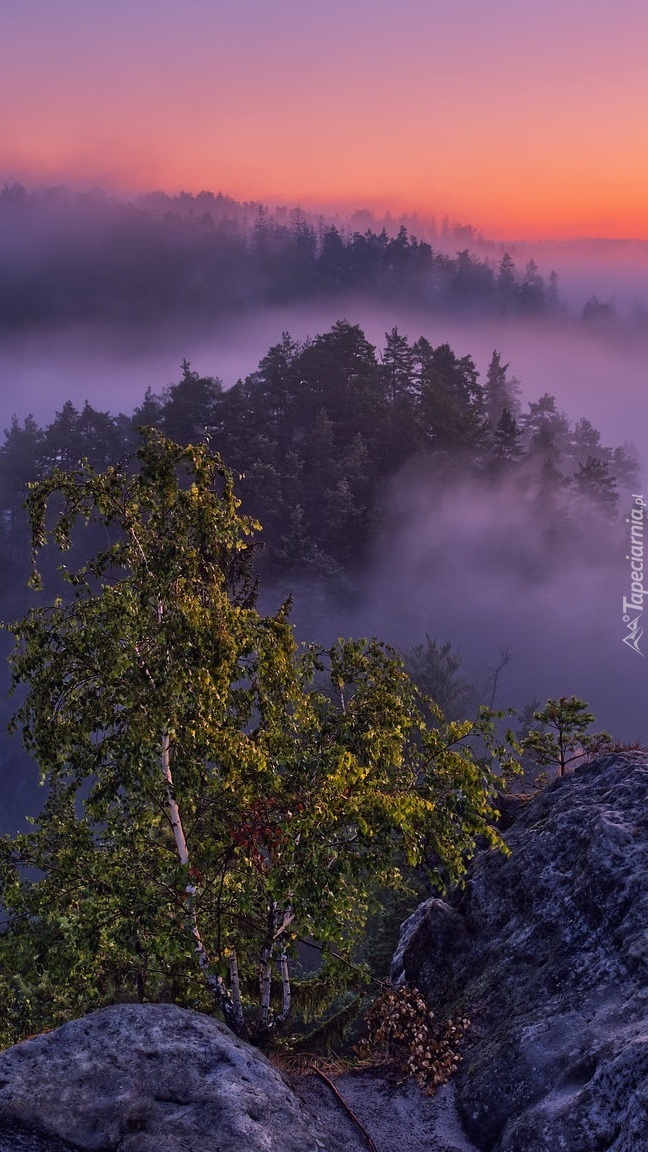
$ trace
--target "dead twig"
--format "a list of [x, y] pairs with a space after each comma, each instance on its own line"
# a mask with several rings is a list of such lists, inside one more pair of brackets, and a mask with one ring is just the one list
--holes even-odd
[[348, 1115], [361, 1132], [371, 1152], [379, 1152], [371, 1137], [360, 1120], [340, 1093], [334, 1083], [318, 1068], [312, 1069], [330, 1088]]

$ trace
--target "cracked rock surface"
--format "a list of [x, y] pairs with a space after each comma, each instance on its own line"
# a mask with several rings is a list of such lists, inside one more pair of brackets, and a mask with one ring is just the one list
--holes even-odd
[[419, 987], [435, 1009], [469, 1015], [473, 1023], [473, 1038], [455, 1081], [457, 1104], [466, 1132], [482, 1152], [594, 1152], [634, 1152], [648, 1148], [648, 755], [640, 751], [607, 756], [559, 780], [521, 808], [505, 837], [511, 851], [508, 857], [490, 851], [475, 858], [467, 885], [446, 900], [427, 900], [403, 926], [392, 975]]

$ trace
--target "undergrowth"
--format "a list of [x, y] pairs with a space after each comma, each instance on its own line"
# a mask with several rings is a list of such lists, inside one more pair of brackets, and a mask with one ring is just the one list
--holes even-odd
[[426, 1094], [432, 1094], [436, 1088], [447, 1082], [456, 1070], [461, 1059], [461, 1047], [470, 1027], [470, 1020], [458, 1016], [444, 1022], [438, 1021], [422, 995], [416, 988], [400, 988], [388, 987], [374, 1001], [365, 1018], [366, 1034], [356, 1047], [356, 1051], [361, 1060], [385, 1065], [405, 1079], [412, 1078]]

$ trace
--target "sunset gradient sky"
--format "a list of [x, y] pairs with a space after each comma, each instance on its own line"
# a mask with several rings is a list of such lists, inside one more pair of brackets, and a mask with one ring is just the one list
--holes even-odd
[[365, 0], [275, 0], [0, 0], [0, 181], [97, 185], [122, 190], [219, 191], [239, 199], [422, 212], [469, 222], [490, 234], [506, 237], [553, 235], [648, 237], [648, 6], [644, 0]]

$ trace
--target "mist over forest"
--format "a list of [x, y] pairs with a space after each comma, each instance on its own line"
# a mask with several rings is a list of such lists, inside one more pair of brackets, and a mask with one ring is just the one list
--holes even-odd
[[[0, 415], [5, 432], [0, 458], [3, 557], [0, 615], [7, 620], [26, 610], [29, 540], [22, 505], [25, 483], [53, 466], [70, 467], [84, 455], [100, 468], [137, 448], [137, 424], [155, 423], [180, 443], [207, 435], [228, 466], [245, 475], [239, 486], [244, 509], [263, 523], [261, 604], [273, 608], [290, 594], [299, 639], [327, 642], [342, 634], [377, 635], [405, 653], [430, 639], [452, 647], [469, 702], [519, 707], [572, 693], [588, 701], [600, 725], [622, 740], [645, 738], [645, 660], [623, 643], [622, 598], [629, 586], [626, 517], [645, 470], [646, 374], [645, 246], [601, 243], [504, 247], [464, 225], [358, 214], [344, 221], [232, 201], [225, 196], [152, 194], [127, 203], [103, 194], [10, 187], [0, 193]], [[33, 776], [14, 738], [2, 738], [3, 827], [13, 826], [36, 801]]]
[[[630, 437], [636, 423], [627, 419], [628, 402], [637, 418], [642, 416], [645, 347], [648, 334], [646, 303], [648, 245], [638, 241], [506, 242], [484, 238], [470, 225], [412, 215], [378, 218], [364, 210], [343, 218], [235, 201], [220, 194], [148, 194], [127, 202], [97, 190], [81, 193], [64, 188], [25, 189], [22, 185], [5, 186], [0, 193], [0, 415], [4, 425], [13, 415], [51, 418], [62, 400], [108, 399], [113, 408], [127, 409], [148, 386], [156, 389], [173, 381], [184, 358], [229, 386], [253, 371], [261, 356], [285, 329], [300, 339], [324, 330], [342, 316], [359, 324], [376, 345], [394, 325], [413, 336], [419, 333], [473, 355], [483, 372], [494, 346], [503, 349], [528, 398], [547, 390], [559, 395], [562, 406], [575, 416], [587, 407], [592, 419], [618, 441]], [[622, 403], [610, 404], [610, 392]]]
[[125, 201], [97, 190], [83, 193], [56, 187], [29, 191], [15, 183], [0, 190], [0, 330], [5, 333], [90, 324], [136, 329], [183, 319], [199, 324], [272, 305], [357, 295], [373, 300], [406, 303], [443, 315], [578, 320], [591, 327], [622, 327], [625, 335], [648, 331], [648, 302], [644, 299], [648, 246], [642, 242], [604, 241], [508, 243], [486, 239], [470, 225], [409, 215], [377, 217], [365, 210], [344, 218], [258, 203], [240, 203], [220, 194], [147, 194]]

